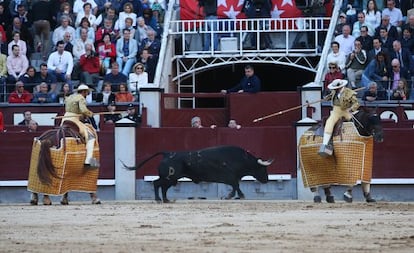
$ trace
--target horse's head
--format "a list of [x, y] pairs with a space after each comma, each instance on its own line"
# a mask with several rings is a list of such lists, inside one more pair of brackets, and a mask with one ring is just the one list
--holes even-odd
[[372, 135], [375, 141], [378, 142], [382, 142], [383, 140], [383, 130], [381, 125], [381, 121], [379, 116], [376, 112], [376, 109], [372, 109], [362, 108], [358, 113], [354, 115], [355, 119], [355, 126], [356, 124], [358, 130], [361, 135], [368, 136]]

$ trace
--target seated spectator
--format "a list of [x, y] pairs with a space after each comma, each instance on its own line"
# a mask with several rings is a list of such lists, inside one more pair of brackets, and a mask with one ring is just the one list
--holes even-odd
[[336, 62], [330, 62], [329, 65], [329, 71], [325, 74], [324, 83], [324, 87], [323, 92], [324, 96], [329, 94], [330, 92], [330, 90], [326, 87], [336, 79], [344, 79], [344, 76]]
[[93, 86], [95, 88], [97, 83], [100, 79], [100, 62], [98, 54], [93, 50], [93, 45], [87, 43], [85, 46], [85, 54], [83, 54], [80, 58], [80, 63], [79, 61], [80, 66], [81, 74], [80, 78], [81, 82], [85, 83], [89, 86]]
[[400, 29], [403, 23], [403, 16], [401, 11], [402, 10], [398, 8], [397, 9], [395, 0], [387, 0], [386, 3], [386, 8], [383, 9], [382, 14], [384, 16], [389, 16], [390, 20], [390, 24]]
[[403, 67], [401, 67], [399, 60], [395, 58], [391, 62], [391, 70], [388, 71], [388, 78], [390, 81], [390, 87], [387, 87], [392, 90], [397, 89], [399, 80], [402, 78], [406, 79], [407, 80], [411, 80], [410, 76], [407, 69]]
[[409, 28], [404, 28], [402, 32], [401, 45], [402, 48], [405, 48], [410, 52], [411, 56], [414, 55], [414, 37], [413, 39], [412, 34]]
[[56, 15], [56, 21], [61, 21], [62, 19], [62, 17], [64, 17], [68, 18], [69, 22], [68, 24], [72, 26], [74, 26], [74, 23], [76, 18], [74, 13], [73, 12], [71, 4], [68, 2], [63, 2], [60, 4], [60, 8]]
[[[194, 128], [203, 128], [202, 122], [200, 117], [198, 116], [194, 116], [191, 120], [191, 127]], [[213, 129], [217, 127], [216, 125], [210, 125], [210, 128]]]
[[96, 102], [104, 104], [109, 104], [113, 101], [115, 101], [115, 94], [116, 93], [112, 92], [112, 86], [110, 82], [104, 82], [102, 92], [98, 93], [96, 98]]
[[156, 32], [153, 30], [148, 30], [147, 33], [147, 38], [143, 39], [141, 43], [140, 51], [144, 50], [142, 49], [147, 49], [150, 55], [151, 53], [152, 57], [158, 59], [161, 46], [161, 43], [159, 39], [157, 38], [156, 37]]
[[57, 94], [58, 101], [60, 104], [64, 104], [65, 101], [67, 97], [68, 97], [73, 93], [70, 91], [70, 87], [68, 83], [65, 83], [62, 87], [62, 88], [58, 95]]
[[71, 35], [72, 36], [69, 32], [65, 32], [63, 40], [64, 44], [64, 50], [68, 52], [72, 55], [73, 55], [73, 45], [72, 40], [73, 42], [74, 40], [73, 38], [73, 41]]
[[7, 80], [8, 83], [14, 83], [19, 80], [19, 78], [25, 74], [29, 65], [27, 57], [24, 55], [20, 55], [19, 52], [19, 46], [17, 45], [13, 45], [12, 48], [13, 53], [7, 57], [6, 64], [7, 62], [8, 75], [9, 73]]
[[379, 52], [372, 61], [368, 64], [363, 73], [361, 79], [361, 86], [368, 87], [368, 86], [372, 81], [376, 82], [381, 89], [387, 87], [388, 77], [388, 60], [384, 52]]
[[377, 5], [376, 1], [374, 0], [368, 0], [367, 3], [366, 7], [363, 11], [365, 15], [365, 21], [371, 25], [371, 27], [375, 28], [379, 26], [381, 22], [381, 12]]
[[115, 96], [115, 100], [117, 103], [120, 102], [133, 102], [134, 100], [134, 98], [131, 92], [129, 92], [127, 87], [126, 83], [121, 83], [119, 86], [119, 90], [116, 94]]
[[254, 93], [259, 92], [261, 89], [261, 82], [258, 76], [254, 74], [254, 69], [252, 65], [246, 65], [244, 68], [245, 75], [237, 85], [227, 90], [221, 90], [222, 93], [229, 93], [233, 92], [244, 93], [242, 92]]
[[23, 120], [16, 125], [23, 126], [28, 126], [30, 121], [32, 120], [32, 116], [31, 111], [27, 110], [26, 109], [23, 113]]
[[[50, 87], [50, 91], [53, 92], [57, 93], [60, 89], [60, 85], [57, 85], [57, 83], [56, 76], [51, 73], [49, 73], [47, 64], [45, 63], [41, 63], [40, 66], [40, 70], [35, 76], [35, 83], [38, 84], [42, 83], [43, 82], [47, 83]], [[40, 86], [38, 85], [36, 85], [33, 90], [33, 93], [39, 92], [40, 90]]]
[[71, 76], [73, 69], [73, 59], [72, 55], [68, 52], [64, 50], [64, 43], [63, 41], [59, 41], [56, 45], [58, 50], [50, 54], [48, 60], [47, 65], [49, 72], [50, 73], [55, 76], [56, 80], [59, 82], [67, 82], [70, 86], [72, 91], [73, 89], [71, 80]]
[[95, 42], [95, 31], [90, 22], [85, 16], [81, 21], [80, 25], [75, 29], [75, 40], [81, 38], [81, 30], [82, 28], [87, 30], [87, 39], [93, 42]]
[[385, 90], [379, 90], [376, 82], [371, 82], [369, 85], [369, 89], [363, 93], [362, 100], [366, 101], [371, 102], [379, 100], [384, 100], [386, 99]]
[[109, 123], [114, 123], [119, 120], [122, 119], [122, 115], [119, 113], [115, 113], [116, 111], [116, 103], [115, 101], [111, 101], [111, 103], [107, 105], [108, 112], [110, 112], [113, 114], [105, 114], [104, 117], [104, 122], [108, 124]]
[[20, 39], [20, 32], [16, 31], [14, 31], [12, 35], [13, 36], [13, 40], [11, 40], [8, 44], [8, 55], [12, 55], [12, 49], [13, 45], [18, 45], [19, 47], [19, 54], [21, 55], [25, 55], [27, 58], [27, 47], [26, 42]]
[[128, 103], [127, 111], [127, 115], [123, 118], [126, 118], [133, 121], [137, 123], [141, 123], [141, 115], [140, 115], [134, 111], [136, 110], [134, 105], [131, 102], [129, 105]]
[[382, 47], [382, 43], [380, 39], [375, 37], [373, 39], [373, 49], [367, 52], [367, 61], [368, 63], [372, 61], [379, 52], [381, 52], [386, 56], [384, 57], [390, 61], [389, 54], [389, 49], [384, 47]]
[[[134, 8], [132, 4], [128, 2], [123, 5], [123, 12], [122, 10], [119, 14], [119, 17], [117, 23], [118, 23], [118, 27], [117, 28], [122, 31], [125, 27], [125, 19], [129, 17], [130, 18], [134, 21], [133, 22], [132, 26], [136, 26], [137, 15], [138, 14], [134, 13]], [[140, 4], [141, 6], [141, 2], [139, 0]], [[139, 14], [138, 16], [140, 16]]]
[[75, 30], [70, 24], [70, 20], [68, 16], [63, 15], [60, 20], [61, 24], [61, 25], [54, 30], [52, 39], [53, 45], [56, 45], [58, 41], [60, 41], [64, 40], [64, 36], [66, 33], [67, 31], [70, 35], [70, 42], [72, 43], [76, 36], [75, 35]]
[[100, 26], [95, 33], [95, 40], [98, 44], [99, 43], [103, 41], [103, 35], [105, 34], [109, 34], [110, 36], [110, 40], [114, 45], [119, 37], [119, 33], [117, 29], [116, 31], [113, 26], [113, 20], [111, 19], [106, 19], [104, 20], [104, 24], [101, 28]]
[[[159, 24], [153, 16], [153, 11], [150, 9], [144, 9], [142, 17], [144, 18], [145, 22], [145, 24], [149, 26], [153, 29], [154, 33], [154, 37], [158, 40], [160, 40], [163, 32], [162, 26]], [[263, 17], [270, 17], [270, 13], [269, 11], [268, 16], [261, 16]], [[263, 5], [262, 8], [263, 9], [264, 9]], [[272, 41], [268, 42], [271, 43], [271, 42]], [[270, 5], [269, 6], [270, 8]]]
[[[136, 30], [134, 26], [133, 27], [133, 22], [132, 18], [129, 18], [129, 17], [125, 19], [124, 31], [125, 30], [129, 30], [130, 32], [130, 36], [128, 37], [132, 38], [135, 38], [135, 34]], [[121, 33], [120, 36], [120, 38], [123, 38], [123, 33]]]
[[95, 14], [97, 11], [97, 5], [95, 1], [93, 0], [76, 0], [74, 1], [73, 2], [73, 13], [76, 15], [80, 14], [84, 11], [84, 7], [85, 3], [87, 3], [91, 4], [91, 9], [93, 14]]
[[164, 10], [162, 6], [158, 1], [159, 0], [154, 0], [151, 6], [151, 7], [153, 14], [154, 19], [155, 19], [158, 24], [162, 24], [164, 20]]
[[98, 44], [98, 51], [99, 57], [105, 69], [105, 71], [109, 71], [111, 63], [115, 62], [116, 56], [116, 51], [115, 44], [111, 42], [110, 35], [111, 34], [107, 33], [103, 35], [103, 41]]
[[128, 76], [134, 63], [135, 63], [136, 57], [138, 51], [137, 42], [133, 39], [130, 38], [130, 31], [124, 28], [123, 33], [123, 37], [117, 40], [116, 46], [117, 58], [116, 60], [120, 69], [121, 72], [126, 76]]
[[380, 32], [381, 28], [385, 28], [388, 36], [393, 39], [397, 39], [399, 37], [397, 27], [396, 27], [390, 23], [390, 17], [389, 15], [385, 15], [383, 14], [381, 19], [381, 23], [379, 26], [375, 28], [375, 37], [380, 37]]
[[142, 63], [138, 63], [134, 65], [133, 70], [134, 72], [129, 74], [129, 90], [134, 93], [138, 93], [140, 88], [144, 87], [148, 85], [148, 75], [145, 71], [144, 69], [144, 65]]
[[391, 100], [408, 100], [410, 96], [410, 92], [408, 87], [407, 80], [403, 78], [401, 78], [398, 82], [398, 84], [397, 88], [392, 90]]
[[33, 101], [31, 102], [36, 103], [50, 103], [55, 102], [54, 99], [53, 95], [49, 92], [48, 87], [49, 86], [45, 83], [41, 83], [40, 86], [40, 90], [39, 92], [34, 94]]
[[334, 41], [332, 41], [330, 47], [331, 45], [331, 52], [328, 53], [327, 58], [328, 67], [329, 67], [329, 63], [334, 62], [336, 62], [340, 71], [345, 74], [346, 68], [345, 70], [346, 56], [344, 52], [340, 50], [340, 45], [338, 42]]
[[86, 19], [88, 22], [89, 20], [89, 27], [92, 28], [94, 29], [92, 30], [96, 30], [96, 26], [95, 24], [96, 20], [96, 16], [93, 14], [92, 7], [91, 3], [87, 2], [86, 1], [83, 5], [83, 11], [76, 14], [75, 27], [76, 27], [80, 26], [82, 22]]
[[341, 12], [339, 16], [339, 18], [338, 22], [335, 27], [334, 35], [335, 37], [342, 34], [342, 29], [344, 25], [348, 24], [347, 21], [347, 15], [345, 13]]
[[18, 32], [20, 33], [20, 40], [26, 42], [27, 49], [32, 48], [33, 48], [33, 38], [32, 34], [25, 25], [23, 25], [21, 21], [18, 17], [14, 17], [13, 20], [12, 25], [8, 27], [7, 31], [6, 32], [6, 36], [11, 40], [13, 37], [13, 33], [17, 31]]
[[11, 16], [9, 11], [7, 7], [6, 1], [2, 1], [0, 4], [0, 25], [2, 25], [5, 30], [10, 25], [11, 21]]
[[138, 17], [137, 20], [137, 27], [134, 38], [138, 43], [139, 47], [141, 48], [142, 41], [147, 38], [147, 34], [148, 30], [152, 29], [151, 27], [146, 25], [143, 17]]
[[22, 81], [24, 84], [27, 90], [33, 90], [34, 86], [35, 86], [36, 78], [36, 71], [34, 67], [33, 66], [29, 66], [25, 74], [19, 77], [19, 81]]
[[38, 123], [34, 120], [30, 120], [28, 127], [27, 132], [31, 132], [32, 133], [37, 132], [38, 127]]
[[354, 46], [355, 37], [351, 35], [351, 29], [350, 25], [347, 24], [343, 26], [342, 30], [342, 34], [339, 35], [335, 37], [334, 41], [338, 42], [340, 46], [340, 50], [344, 53], [346, 57], [351, 53], [352, 53]]
[[410, 50], [406, 48], [402, 48], [401, 43], [399, 40], [395, 40], [392, 44], [392, 50], [390, 53], [390, 59], [398, 59], [400, 63], [400, 66], [408, 70], [408, 71], [411, 76], [414, 72], [414, 61], [411, 55]]
[[104, 8], [105, 9], [100, 12], [101, 13], [97, 18], [95, 22], [95, 24], [98, 28], [101, 27], [105, 26], [105, 20], [106, 20], [110, 21], [111, 25], [109, 26], [113, 29], [115, 24], [118, 19], [117, 11], [115, 7], [112, 4], [112, 0], [110, 3], [109, 1], [103, 4], [108, 5], [108, 6]]
[[237, 124], [236, 120], [232, 119], [231, 119], [228, 124], [228, 127], [234, 129], [240, 129], [241, 127], [241, 125]]
[[138, 60], [138, 62], [142, 63], [144, 66], [145, 71], [148, 73], [148, 82], [151, 83], [153, 82], [155, 75], [156, 68], [157, 62], [157, 58], [155, 58], [151, 55], [147, 49], [142, 50], [142, 51]]
[[9, 97], [8, 102], [11, 103], [30, 103], [32, 100], [32, 94], [26, 90], [22, 81], [17, 81], [15, 85], [15, 91], [12, 92]]
[[363, 26], [367, 27], [367, 29], [368, 35], [373, 36], [374, 36], [375, 32], [374, 27], [371, 26], [371, 24], [366, 22], [365, 20], [365, 16], [364, 12], [360, 11], [357, 15], [358, 20], [353, 24], [352, 35], [356, 38], [360, 36], [361, 34], [360, 30]]
[[362, 74], [365, 68], [366, 64], [367, 57], [366, 56], [366, 51], [362, 49], [362, 45], [360, 41], [356, 40], [354, 42], [354, 49], [350, 55], [348, 56], [346, 64], [348, 81], [349, 81], [352, 88], [355, 88], [359, 86], [359, 83], [362, 77]]
[[360, 41], [362, 45], [362, 50], [363, 48], [366, 52], [370, 51], [373, 47], [373, 38], [368, 33], [368, 29], [366, 26], [362, 26], [360, 29], [360, 36], [359, 36], [355, 39]]
[[119, 84], [122, 83], [127, 83], [127, 76], [120, 72], [118, 63], [117, 62], [113, 62], [111, 68], [111, 72], [105, 75], [104, 80], [104, 82], [108, 82], [111, 83], [114, 88], [113, 89], [114, 91], [118, 91], [119, 89]]
[[74, 40], [73, 45], [73, 58], [75, 63], [77, 63], [82, 55], [85, 54], [85, 50], [86, 44], [91, 44], [94, 51], [95, 49], [93, 45], [94, 45], [94, 41], [92, 41], [89, 39], [88, 38], [88, 30], [85, 28], [81, 28], [80, 31], [80, 38]]

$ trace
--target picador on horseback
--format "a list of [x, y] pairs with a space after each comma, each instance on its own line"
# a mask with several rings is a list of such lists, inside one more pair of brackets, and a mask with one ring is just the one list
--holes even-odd
[[93, 157], [93, 153], [95, 142], [95, 136], [85, 124], [80, 120], [93, 116], [93, 112], [87, 108], [86, 98], [91, 90], [86, 84], [82, 84], [76, 89], [77, 93], [70, 95], [65, 101], [65, 113], [61, 125], [66, 121], [70, 121], [74, 123], [79, 127], [79, 131], [82, 136], [85, 140], [86, 146], [86, 156], [84, 164], [85, 168], [99, 168], [99, 160]]
[[332, 92], [323, 99], [332, 101], [333, 108], [325, 124], [323, 139], [323, 142], [319, 150], [318, 154], [323, 157], [329, 156], [333, 154], [333, 146], [331, 141], [334, 128], [335, 124], [343, 117], [348, 121], [352, 119], [352, 114], [350, 113], [355, 111], [359, 108], [359, 104], [356, 96], [356, 92], [351, 89], [345, 87], [349, 81], [346, 80], [336, 79], [327, 86]]

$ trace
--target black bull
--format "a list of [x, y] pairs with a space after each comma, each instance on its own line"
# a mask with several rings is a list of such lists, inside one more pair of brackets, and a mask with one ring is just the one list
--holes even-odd
[[268, 177], [267, 168], [272, 162], [272, 160], [265, 161], [255, 157], [244, 149], [234, 146], [217, 146], [193, 151], [183, 152], [159, 152], [144, 160], [136, 168], [124, 166], [128, 169], [133, 170], [141, 167], [147, 162], [157, 156], [162, 154], [163, 158], [158, 167], [159, 179], [154, 181], [155, 200], [160, 202], [159, 189], [161, 186], [163, 202], [169, 202], [167, 195], [167, 190], [172, 186], [177, 184], [178, 179], [185, 177], [190, 178], [194, 183], [207, 182], [223, 183], [232, 186], [232, 190], [226, 198], [227, 199], [233, 198], [236, 192], [241, 199], [245, 197], [239, 187], [239, 183], [242, 177], [247, 176], [252, 176], [262, 183], [268, 183]]

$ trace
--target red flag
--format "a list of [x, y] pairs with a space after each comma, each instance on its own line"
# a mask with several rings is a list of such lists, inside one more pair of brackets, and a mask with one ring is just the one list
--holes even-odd
[[[217, 0], [217, 14], [218, 18], [225, 19], [242, 19], [246, 18], [245, 14], [242, 11], [244, 0]], [[295, 0], [272, 0], [272, 5], [271, 16], [276, 19], [283, 18], [291, 18], [302, 17], [302, 11], [297, 8]], [[190, 20], [203, 19], [203, 9], [198, 7], [198, 0], [180, 0], [181, 6], [180, 12], [181, 20]], [[276, 21], [272, 27], [277, 28], [288, 28], [297, 27], [297, 20], [293, 20], [286, 22]]]

